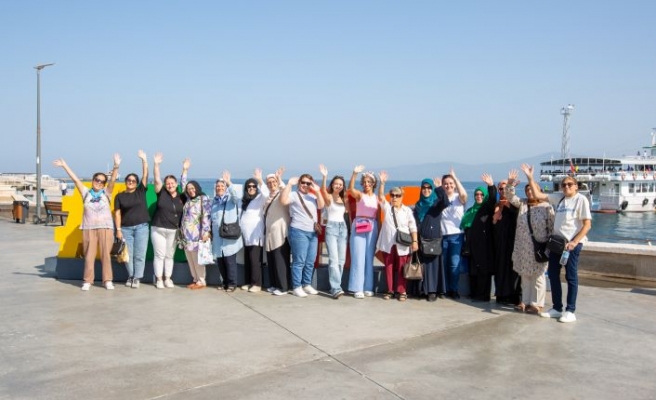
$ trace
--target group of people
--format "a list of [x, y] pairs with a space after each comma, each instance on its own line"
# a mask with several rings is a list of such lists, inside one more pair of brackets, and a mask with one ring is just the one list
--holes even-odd
[[[95, 253], [100, 253], [103, 286], [113, 290], [110, 249], [115, 238], [126, 242], [129, 255], [126, 286], [138, 288], [143, 277], [149, 236], [153, 246], [155, 285], [158, 289], [172, 288], [173, 256], [177, 247], [184, 249], [193, 282], [186, 287], [193, 290], [206, 289], [206, 260], [202, 253], [210, 248], [212, 262], [218, 265], [222, 283], [219, 288], [232, 293], [238, 286], [237, 253], [243, 249], [245, 283], [239, 287], [252, 293], [261, 291], [263, 257], [266, 253], [270, 284], [267, 290], [274, 295], [292, 294], [299, 297], [318, 294], [311, 283], [321, 230], [319, 210], [324, 217], [330, 289], [330, 294], [335, 300], [346, 294], [341, 282], [348, 249], [351, 255], [347, 290], [357, 299], [374, 296], [374, 259], [378, 258], [384, 265], [387, 288], [381, 298], [406, 301], [409, 296], [435, 301], [440, 298], [460, 299], [459, 284], [461, 272], [469, 276], [470, 296], [473, 301], [490, 301], [492, 281], [494, 277], [496, 301], [514, 305], [517, 310], [570, 322], [575, 321], [578, 257], [591, 225], [590, 208], [587, 198], [578, 193], [577, 181], [571, 176], [564, 179], [561, 193], [544, 194], [533, 177], [533, 168], [525, 164], [521, 168], [528, 180], [524, 198], [517, 197], [518, 171], [510, 171], [507, 179], [495, 184], [491, 175], [482, 174], [483, 185], [475, 189], [473, 205], [466, 210], [468, 195], [453, 170], [440, 178], [422, 180], [419, 198], [411, 209], [403, 203], [403, 188], [395, 187], [386, 192], [387, 172], [365, 172], [364, 166], [355, 166], [347, 186], [345, 177], [336, 175], [328, 182], [328, 168], [319, 166], [322, 178], [320, 186], [309, 173], [283, 181], [283, 167], [264, 177], [260, 168], [243, 184], [243, 191], [238, 193], [227, 170], [215, 181], [214, 196], [206, 195], [197, 181], [188, 179], [189, 159], [183, 161], [180, 183], [173, 174], [161, 178], [162, 153], [153, 156], [154, 189], [157, 197], [154, 213], [151, 220], [146, 200], [149, 173], [146, 153], [138, 151], [142, 165], [141, 178], [133, 172], [125, 176], [125, 191], [116, 195], [113, 211], [110, 200], [121, 162], [120, 154], [114, 155], [114, 166], [109, 178], [103, 173], [94, 173], [90, 188], [85, 187], [62, 158], [53, 163], [65, 170], [82, 196], [84, 207], [81, 227], [85, 260], [83, 291], [89, 290], [94, 280]], [[556, 234], [566, 239], [564, 251], [570, 256], [563, 264], [561, 254], [552, 251], [547, 261], [537, 261], [536, 248]], [[414, 258], [423, 265], [422, 280], [406, 280], [403, 266]], [[547, 269], [552, 289], [553, 308], [543, 313], [546, 293], [545, 273]], [[563, 309], [560, 271], [564, 266], [568, 288], [566, 308]], [[356, 205], [350, 213], [349, 196]]]

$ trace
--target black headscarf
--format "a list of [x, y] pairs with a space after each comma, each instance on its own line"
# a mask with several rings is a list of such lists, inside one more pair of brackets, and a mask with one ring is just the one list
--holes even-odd
[[[243, 187], [242, 208], [242, 210], [246, 210], [250, 202], [259, 195], [259, 189], [257, 181], [253, 178], [249, 178], [245, 183]], [[247, 188], [249, 184], [254, 184], [256, 189], [255, 194], [251, 195], [249, 195], [248, 190]]]

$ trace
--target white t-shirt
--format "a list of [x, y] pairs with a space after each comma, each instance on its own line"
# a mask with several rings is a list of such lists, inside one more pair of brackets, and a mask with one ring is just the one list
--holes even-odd
[[441, 231], [442, 235], [461, 234], [460, 224], [464, 213], [464, 206], [459, 199], [459, 193], [454, 191], [453, 195], [449, 196], [450, 205], [442, 211], [441, 220]]
[[[396, 243], [396, 232], [397, 228], [394, 223], [394, 219], [392, 213], [392, 207], [388, 201], [382, 205], [385, 217], [378, 237], [376, 249], [391, 254], [392, 246], [397, 245], [397, 254], [401, 256], [410, 254], [410, 247]], [[402, 205], [400, 210], [395, 211], [398, 228], [401, 232], [412, 233], [417, 232], [416, 222], [412, 211], [409, 207]]]
[[[583, 195], [578, 193], [570, 198], [565, 197], [562, 193], [549, 194], [549, 202], [555, 207], [555, 212], [554, 233], [559, 234], [571, 241], [582, 228], [584, 220], [591, 220], [591, 214], [589, 200]], [[579, 242], [583, 243], [587, 242], [587, 235]]]
[[[312, 194], [302, 194], [299, 192], [290, 193], [290, 204], [289, 208], [291, 219], [290, 226], [308, 232], [314, 232], [314, 224], [317, 220], [317, 197]], [[304, 202], [309, 211], [313, 218], [310, 217], [301, 203], [299, 197], [299, 193], [303, 198]]]

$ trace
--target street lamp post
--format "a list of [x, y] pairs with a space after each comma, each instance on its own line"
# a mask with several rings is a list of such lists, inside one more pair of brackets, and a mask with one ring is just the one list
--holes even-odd
[[36, 214], [33, 222], [38, 224], [44, 222], [41, 218], [41, 181], [42, 177], [41, 168], [41, 138], [40, 115], [40, 73], [42, 69], [55, 64], [50, 62], [49, 64], [43, 64], [35, 66], [37, 73], [37, 132], [36, 165], [37, 174], [36, 181]]

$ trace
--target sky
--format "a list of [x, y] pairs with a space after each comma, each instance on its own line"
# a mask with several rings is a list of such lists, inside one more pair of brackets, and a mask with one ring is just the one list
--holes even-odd
[[0, 0], [0, 172], [36, 172], [36, 64], [57, 63], [41, 71], [41, 133], [43, 174], [65, 176], [51, 161], [62, 156], [80, 177], [111, 168], [113, 153], [122, 155], [121, 174], [141, 171], [137, 151], [163, 152], [162, 174], [178, 174], [183, 158], [191, 158], [190, 176], [212, 179], [228, 169], [236, 177], [247, 177], [256, 166], [268, 173], [280, 165], [295, 173], [309, 172], [317, 175], [321, 162], [331, 171], [349, 171], [358, 163], [373, 169], [419, 164], [450, 162], [485, 166], [540, 155], [560, 155], [563, 118], [559, 110], [568, 104], [576, 105], [570, 120], [570, 153], [591, 156], [633, 154], [648, 143], [656, 120], [654, 97], [656, 93], [656, 2], [652, 1], [340, 1], [165, 1], [64, 1]]

